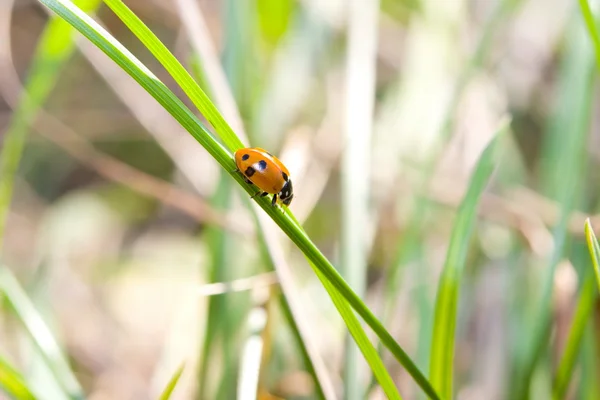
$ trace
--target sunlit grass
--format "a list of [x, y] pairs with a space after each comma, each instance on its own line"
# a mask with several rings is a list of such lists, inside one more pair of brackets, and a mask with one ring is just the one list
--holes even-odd
[[25, 400], [34, 400], [36, 398], [28, 386], [23, 376], [10, 365], [8, 361], [0, 357], [0, 387], [4, 392], [7, 395], [14, 399]]
[[472, 232], [474, 228], [477, 206], [481, 196], [495, 167], [501, 147], [498, 143], [504, 136], [508, 126], [500, 128], [500, 133], [491, 142], [483, 153], [476, 167], [464, 200], [459, 207], [437, 293], [431, 348], [430, 377], [433, 384], [443, 398], [453, 398], [455, 339], [456, 325], [460, 287]]

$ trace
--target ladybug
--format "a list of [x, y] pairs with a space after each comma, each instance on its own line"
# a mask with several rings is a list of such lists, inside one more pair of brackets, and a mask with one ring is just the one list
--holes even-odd
[[269, 194], [274, 194], [272, 201], [273, 207], [276, 203], [278, 196], [282, 203], [289, 206], [293, 198], [293, 188], [292, 183], [289, 177], [289, 172], [283, 163], [277, 158], [262, 148], [243, 148], [238, 150], [234, 153], [234, 157], [237, 168], [236, 170], [242, 173], [244, 179], [247, 183], [256, 185], [260, 190], [253, 197], [258, 195], [265, 196]]

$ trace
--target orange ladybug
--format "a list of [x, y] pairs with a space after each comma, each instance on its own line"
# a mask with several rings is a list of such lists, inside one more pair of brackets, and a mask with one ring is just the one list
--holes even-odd
[[268, 194], [274, 194], [271, 205], [275, 205], [278, 197], [284, 205], [289, 206], [294, 196], [292, 183], [289, 177], [289, 172], [283, 163], [277, 158], [262, 148], [243, 148], [236, 151], [234, 155], [237, 171], [241, 172], [244, 178], [247, 183], [255, 185], [261, 190], [251, 197], [258, 195], [265, 196]]

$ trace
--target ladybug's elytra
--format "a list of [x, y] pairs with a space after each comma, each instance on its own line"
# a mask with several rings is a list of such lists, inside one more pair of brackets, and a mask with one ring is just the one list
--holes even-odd
[[277, 158], [262, 148], [243, 148], [238, 150], [234, 153], [234, 157], [237, 168], [242, 174], [247, 183], [256, 185], [260, 190], [253, 197], [257, 195], [265, 196], [268, 194], [274, 194], [271, 205], [275, 205], [278, 197], [284, 205], [289, 206], [294, 196], [292, 183], [289, 177], [289, 172], [283, 163]]

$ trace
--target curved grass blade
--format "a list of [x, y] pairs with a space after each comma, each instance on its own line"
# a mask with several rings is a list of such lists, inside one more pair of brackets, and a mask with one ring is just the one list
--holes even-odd
[[[454, 130], [456, 120], [455, 115], [460, 101], [469, 83], [479, 70], [486, 68], [490, 53], [493, 49], [493, 38], [502, 31], [505, 23], [524, 1], [521, 0], [500, 0], [496, 5], [483, 27], [482, 31], [474, 51], [462, 67], [443, 117], [439, 141], [434, 150], [427, 158], [424, 164], [424, 172], [423, 177], [416, 192], [424, 192], [430, 185], [441, 155]], [[386, 280], [382, 318], [384, 323], [391, 320], [397, 292], [405, 272], [405, 266], [412, 265], [416, 268], [421, 268], [422, 263], [411, 263], [412, 260], [421, 259], [423, 250], [422, 237], [427, 228], [422, 223], [431, 207], [430, 203], [426, 201], [416, 201], [414, 207], [410, 213], [404, 234], [400, 236], [396, 247], [397, 251], [390, 266]], [[415, 358], [418, 364], [425, 369], [429, 369], [430, 347], [430, 339], [432, 332], [433, 305], [427, 293], [426, 284], [419, 284], [415, 297], [420, 316], [421, 325]], [[423, 282], [427, 279], [421, 274], [417, 274]]]
[[[157, 78], [138, 60], [104, 29], [70, 2], [65, 0], [38, 0], [70, 23], [128, 73], [164, 107], [215, 159], [250, 195], [254, 194], [253, 189], [245, 183], [240, 174], [234, 172], [235, 166], [231, 155], [210, 133], [192, 112]], [[373, 330], [384, 344], [430, 398], [438, 399], [436, 392], [426, 378], [373, 313], [347, 284], [329, 261], [318, 249], [288, 211], [283, 211], [278, 207], [272, 207], [267, 197], [259, 197], [254, 200], [273, 220], [330, 282]], [[143, 29], [149, 30], [142, 23]]]
[[594, 304], [598, 296], [600, 289], [600, 248], [589, 219], [585, 221], [585, 234], [589, 252], [592, 262], [594, 273], [590, 271], [585, 274], [585, 278], [577, 304], [573, 318], [573, 322], [566, 341], [565, 349], [556, 373], [553, 390], [553, 399], [558, 400], [564, 398], [573, 373], [574, 368], [577, 357], [580, 353], [580, 349], [585, 331], [587, 325], [593, 310]]
[[600, 34], [596, 26], [596, 21], [589, 4], [588, 0], [579, 0], [580, 9], [586, 25], [588, 32], [593, 44], [597, 67], [600, 68]]
[[21, 374], [14, 369], [4, 358], [0, 356], [0, 387], [7, 395], [16, 400], [35, 400], [36, 398], [28, 387]]
[[198, 109], [214, 128], [229, 150], [233, 151], [244, 146], [243, 144], [222, 116], [216, 107], [187, 71], [167, 48], [121, 0], [104, 0], [105, 4], [118, 16], [168, 71]]
[[498, 154], [501, 148], [498, 144], [509, 124], [505, 123], [486, 148], [480, 157], [470, 181], [467, 192], [458, 210], [452, 233], [448, 250], [437, 293], [430, 363], [430, 376], [431, 382], [443, 399], [452, 399], [452, 391], [455, 333], [460, 283], [466, 260], [470, 239], [475, 223], [477, 204], [495, 167]]
[[[590, 270], [586, 275], [576, 307], [571, 327], [568, 334], [563, 355], [558, 366], [553, 386], [553, 399], [558, 400], [563, 399], [565, 395], [572, 376], [576, 360], [579, 354], [585, 329], [589, 321], [598, 292], [593, 275]], [[598, 263], [598, 253], [590, 247], [590, 255], [595, 259], [594, 263]]]
[[0, 292], [4, 295], [17, 317], [19, 318], [43, 356], [44, 359], [50, 368], [55, 378], [68, 397], [72, 399], [83, 399], [84, 397], [82, 389], [69, 365], [68, 361], [50, 330], [35, 308], [33, 304], [10, 270], [0, 265]]
[[178, 369], [175, 372], [164, 389], [159, 398], [161, 400], [168, 400], [173, 392], [183, 372], [185, 367], [185, 363], [182, 363]]
[[[315, 272], [329, 294], [334, 304], [347, 326], [349, 331], [372, 371], [374, 375], [388, 399], [402, 399], [376, 349], [366, 335], [354, 313], [337, 291], [335, 287], [327, 280], [319, 270], [313, 266]], [[355, 394], [345, 394], [346, 398]]]
[[600, 289], [600, 248], [589, 218], [585, 221], [585, 234], [588, 247], [592, 259], [593, 267], [599, 291]]

